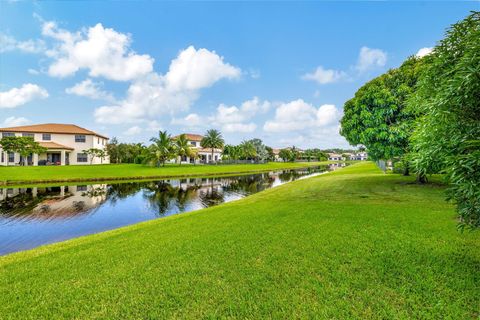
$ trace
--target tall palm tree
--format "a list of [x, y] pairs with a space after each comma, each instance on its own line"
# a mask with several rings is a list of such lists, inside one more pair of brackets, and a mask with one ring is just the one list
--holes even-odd
[[172, 158], [174, 154], [174, 146], [171, 138], [167, 131], [159, 131], [159, 137], [154, 137], [150, 139], [153, 143], [150, 148], [149, 160], [157, 163], [157, 167], [161, 162], [163, 167], [166, 161]]
[[[189, 156], [191, 154], [191, 150], [189, 142], [185, 134], [182, 134], [176, 138], [175, 143], [175, 147], [177, 155], [181, 157], [185, 156]], [[181, 164], [182, 160], [180, 158], [180, 166]]]
[[213, 129], [209, 129], [201, 141], [201, 146], [205, 148], [211, 148], [211, 158], [213, 162], [214, 150], [215, 149], [222, 149], [224, 145], [224, 140], [221, 134], [218, 130]]

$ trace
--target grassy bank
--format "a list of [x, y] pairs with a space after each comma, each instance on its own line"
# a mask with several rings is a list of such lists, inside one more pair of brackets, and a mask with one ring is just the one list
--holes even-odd
[[183, 165], [169, 164], [164, 167], [153, 167], [136, 164], [121, 164], [99, 165], [73, 166], [58, 166], [0, 167], [0, 184], [11, 185], [34, 183], [61, 182], [90, 181], [107, 181], [133, 179], [164, 178], [186, 176], [201, 176], [227, 174], [234, 174], [275, 170], [299, 168], [330, 163], [328, 162], [315, 162], [293, 163], [270, 162], [266, 164], [211, 165]]
[[480, 295], [480, 233], [458, 233], [454, 209], [444, 202], [443, 187], [437, 184], [419, 185], [411, 183], [413, 178], [383, 174], [370, 163], [360, 163], [332, 173], [290, 183], [234, 202], [203, 210], [148, 222], [0, 258], [0, 315], [6, 319], [103, 318], [215, 318], [219, 317], [258, 318], [366, 318], [370, 319], [419, 318], [476, 319], [479, 315]]

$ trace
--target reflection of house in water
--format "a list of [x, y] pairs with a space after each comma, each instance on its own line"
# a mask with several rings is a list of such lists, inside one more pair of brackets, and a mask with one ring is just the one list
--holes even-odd
[[343, 162], [339, 163], [339, 162], [335, 163], [332, 163], [328, 165], [330, 170], [332, 171], [345, 167], [347, 164]]
[[87, 213], [106, 200], [107, 189], [107, 185], [103, 184], [98, 185], [80, 186], [37, 187], [29, 188], [8, 188], [0, 189], [0, 213], [7, 216], [17, 216], [28, 215], [27, 219], [46, 219], [67, 218]]

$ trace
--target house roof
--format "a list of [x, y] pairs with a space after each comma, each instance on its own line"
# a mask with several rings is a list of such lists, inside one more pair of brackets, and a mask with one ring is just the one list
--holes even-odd
[[[187, 140], [192, 141], [196, 141], [200, 142], [203, 138], [203, 136], [198, 134], [185, 133]], [[175, 139], [177, 138], [181, 135], [177, 135], [172, 138]]]
[[75, 149], [67, 146], [66, 146], [53, 142], [38, 142], [40, 146], [44, 147], [50, 150], [53, 149], [71, 150], [73, 150]]
[[109, 139], [108, 137], [99, 134], [73, 124], [66, 124], [48, 123], [46, 124], [42, 124], [23, 126], [0, 128], [0, 132], [11, 132], [46, 133], [71, 134], [77, 134], [94, 135], [102, 138]]

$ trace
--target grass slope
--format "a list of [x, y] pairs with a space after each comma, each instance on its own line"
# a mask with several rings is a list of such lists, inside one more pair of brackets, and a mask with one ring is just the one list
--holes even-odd
[[253, 172], [297, 168], [320, 165], [330, 163], [328, 162], [315, 162], [293, 163], [270, 162], [266, 164], [212, 165], [182, 165], [170, 164], [163, 167], [153, 167], [136, 164], [85, 165], [69, 166], [58, 166], [0, 167], [0, 182], [11, 185], [12, 184], [36, 182], [90, 181], [141, 178], [160, 178], [180, 176], [216, 175], [220, 174]]
[[257, 319], [262, 318], [354, 318], [383, 319], [406, 318], [439, 319], [465, 319], [478, 317], [480, 302], [480, 237], [479, 233], [457, 232], [454, 209], [444, 202], [443, 188], [437, 185], [422, 186], [410, 183], [412, 178], [382, 174], [371, 163], [361, 163], [333, 173], [294, 182], [227, 204], [195, 212], [144, 223], [0, 258], [0, 314], [3, 319], [108, 318], [204, 318], [231, 317]]

